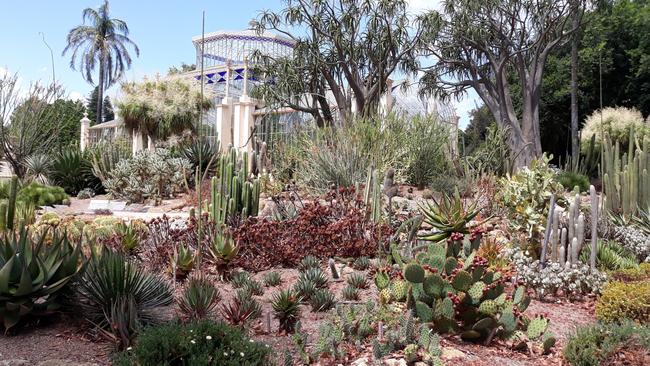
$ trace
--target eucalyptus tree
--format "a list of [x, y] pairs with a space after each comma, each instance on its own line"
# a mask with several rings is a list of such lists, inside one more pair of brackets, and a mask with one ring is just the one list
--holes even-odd
[[[271, 31], [289, 38], [296, 43], [291, 57], [276, 57], [258, 52], [254, 57], [255, 72], [270, 81], [256, 87], [255, 94], [273, 106], [288, 107], [311, 114], [320, 125], [332, 124], [336, 112], [342, 124], [348, 123], [353, 109], [362, 116], [371, 115], [377, 111], [382, 94], [387, 91], [389, 77], [397, 72], [407, 73], [415, 69], [422, 31], [407, 11], [407, 1], [403, 0], [286, 0], [284, 9], [280, 12], [264, 11], [250, 23], [251, 28], [260, 33]], [[331, 104], [330, 96], [335, 102]]]
[[[125, 71], [131, 66], [132, 60], [128, 47], [132, 47], [136, 55], [139, 56], [139, 48], [129, 37], [129, 29], [125, 21], [110, 17], [108, 0], [103, 3], [98, 9], [87, 8], [82, 11], [83, 24], [70, 30], [67, 37], [67, 45], [63, 51], [64, 56], [70, 49], [72, 53], [70, 67], [74, 70], [79, 70], [86, 81], [94, 85], [93, 73], [98, 66], [97, 84], [98, 88], [98, 96], [97, 100], [102, 101], [104, 91], [115, 83], [123, 76]], [[102, 123], [102, 103], [98, 102], [96, 108], [96, 123]]]
[[[539, 106], [542, 79], [547, 58], [553, 49], [569, 40], [577, 28], [572, 21], [575, 12], [585, 7], [576, 7], [574, 0], [444, 0], [442, 12], [433, 11], [422, 16], [426, 36], [425, 54], [436, 59], [435, 64], [424, 69], [421, 85], [423, 93], [433, 93], [443, 97], [461, 96], [470, 88], [474, 89], [490, 110], [499, 126], [509, 130], [508, 144], [516, 157], [516, 166], [525, 166], [542, 152], [540, 139]], [[513, 90], [519, 90], [521, 105], [517, 106], [513, 101]]]

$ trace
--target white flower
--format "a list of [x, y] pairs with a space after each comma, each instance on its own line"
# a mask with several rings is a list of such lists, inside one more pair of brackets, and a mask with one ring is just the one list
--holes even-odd
[[207, 340], [211, 340], [213, 338], [209, 335], [207, 336], [206, 337]]
[[128, 348], [125, 350], [130, 351], [132, 350], [132, 347], [126, 347]]
[[228, 354], [227, 352], [226, 352], [224, 352], [224, 356], [226, 356], [227, 358]]
[[196, 343], [195, 340], [191, 340], [190, 343], [195, 344]]
[[244, 357], [244, 353], [242, 352], [240, 352], [240, 356], [243, 357]]
[[250, 343], [254, 343], [254, 341], [252, 338], [250, 339], [249, 340]]

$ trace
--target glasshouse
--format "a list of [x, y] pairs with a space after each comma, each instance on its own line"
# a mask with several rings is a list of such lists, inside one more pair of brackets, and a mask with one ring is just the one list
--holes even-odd
[[[106, 0], [82, 10], [77, 3], [34, 0], [5, 5], [6, 22], [0, 22], [0, 46], [5, 64], [0, 72], [0, 365], [76, 366], [369, 365], [408, 366], [475, 365], [650, 366], [650, 136], [650, 1], [548, 1], [273, 0], [263, 4], [243, 2], [204, 9], [197, 2], [158, 4], [154, 10], [138, 2]], [[28, 26], [41, 32], [18, 32]]]

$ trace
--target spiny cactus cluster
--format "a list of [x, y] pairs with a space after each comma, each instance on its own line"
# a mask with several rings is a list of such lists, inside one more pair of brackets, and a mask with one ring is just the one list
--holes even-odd
[[[474, 230], [469, 237], [459, 233], [453, 233], [446, 242], [429, 244], [427, 250], [417, 254], [415, 260], [405, 265], [402, 271], [404, 279], [397, 276], [393, 280], [386, 271], [378, 271], [374, 280], [380, 289], [380, 298], [381, 302], [394, 301], [406, 301], [407, 305], [423, 323], [433, 323], [433, 327], [441, 332], [454, 331], [459, 332], [462, 338], [468, 340], [485, 340], [487, 344], [496, 335], [508, 339], [531, 326], [539, 327], [539, 321], [530, 321], [523, 314], [530, 302], [525, 287], [519, 285], [513, 295], [506, 294], [504, 283], [508, 278], [500, 272], [489, 270], [487, 260], [476, 254], [482, 235], [480, 230]], [[549, 348], [555, 340], [545, 329], [528, 332], [532, 340], [548, 339]]]
[[213, 177], [211, 183], [211, 191], [210, 218], [219, 224], [225, 224], [230, 220], [237, 217], [244, 219], [250, 216], [256, 216], [259, 210], [260, 181], [256, 178], [249, 182], [248, 175], [249, 171], [248, 166], [248, 154], [246, 153], [239, 155], [236, 149], [232, 148], [228, 153], [222, 155], [220, 159], [220, 173], [218, 177]]

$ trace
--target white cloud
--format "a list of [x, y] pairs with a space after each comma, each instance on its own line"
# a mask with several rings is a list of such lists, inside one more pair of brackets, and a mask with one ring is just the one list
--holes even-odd
[[82, 93], [75, 91], [73, 91], [69, 93], [67, 97], [68, 100], [77, 101], [84, 101], [84, 96]]
[[408, 0], [408, 5], [412, 13], [418, 13], [423, 12], [427, 10], [439, 10], [442, 4], [440, 0]]

